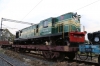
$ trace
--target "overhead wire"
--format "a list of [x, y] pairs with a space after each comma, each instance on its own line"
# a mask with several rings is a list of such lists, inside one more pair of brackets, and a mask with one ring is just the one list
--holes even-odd
[[73, 11], [76, 11], [84, 8], [93, 4], [98, 2], [99, 1], [100, 1], [100, 0], [99, 0], [95, 1], [91, 3], [79, 8]]
[[[74, 12], [84, 8], [89, 6], [93, 4], [98, 2], [99, 1], [100, 1], [100, 0], [98, 0], [96, 1], [95, 1], [91, 3], [79, 8], [73, 11]], [[83, 25], [84, 30], [85, 30], [85, 26]], [[82, 24], [81, 23], [81, 25], [82, 25]]]
[[43, 0], [41, 0], [29, 11], [22, 19], [22, 20], [32, 12]]
[[[22, 19], [22, 20], [32, 12], [34, 8], [35, 9], [43, 0], [41, 0], [28, 12]], [[100, 0], [96, 0], [98, 1], [95, 1], [91, 3], [79, 8], [73, 11], [76, 11], [82, 9], [95, 3], [99, 1], [100, 1]]]

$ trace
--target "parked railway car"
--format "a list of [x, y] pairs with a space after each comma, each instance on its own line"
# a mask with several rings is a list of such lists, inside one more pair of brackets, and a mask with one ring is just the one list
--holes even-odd
[[42, 51], [44, 57], [48, 59], [55, 59], [56, 57], [57, 61], [59, 58], [60, 60], [64, 58], [65, 58], [65, 56], [69, 57], [69, 59], [74, 59], [75, 55], [75, 54], [78, 50], [78, 46], [80, 43], [84, 43], [85, 39], [85, 33], [87, 32], [81, 32], [80, 23], [80, 15], [79, 15], [76, 13], [68, 12], [70, 13], [67, 13], [63, 15], [57, 17], [53, 17], [40, 21], [40, 23], [33, 25], [29, 27], [23, 29], [16, 32], [16, 38], [13, 43], [15, 43], [11, 46], [16, 50], [23, 51], [29, 50], [28, 51], [34, 50], [35, 51]]
[[89, 33], [87, 35], [89, 42], [89, 44], [80, 44], [79, 47], [79, 51], [85, 53], [86, 53], [88, 59], [88, 55], [90, 52], [92, 58], [92, 53], [96, 55], [98, 55], [98, 62], [100, 65], [100, 31], [95, 31], [97, 32]]
[[8, 41], [0, 41], [0, 47], [3, 48], [9, 48], [10, 49], [11, 48], [13, 43]]

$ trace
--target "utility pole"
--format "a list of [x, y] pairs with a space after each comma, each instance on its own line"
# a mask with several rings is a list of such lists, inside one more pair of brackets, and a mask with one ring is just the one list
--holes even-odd
[[16, 20], [11, 19], [1, 18], [1, 33], [0, 37], [1, 35], [1, 40], [3, 40], [3, 32], [2, 25], [3, 21], [7, 21], [12, 22], [25, 24], [32, 25], [34, 25], [34, 23], [25, 22]]
[[3, 40], [3, 36], [2, 33], [3, 35], [2, 30], [3, 32], [2, 25], [2, 17], [1, 19], [1, 27], [0, 32], [1, 30], [1, 36], [0, 34], [1, 38], [1, 42]]
[[2, 28], [2, 17], [1, 19], [1, 30]]

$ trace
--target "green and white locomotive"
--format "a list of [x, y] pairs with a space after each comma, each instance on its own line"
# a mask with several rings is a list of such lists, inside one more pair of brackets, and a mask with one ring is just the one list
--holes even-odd
[[[40, 21], [40, 23], [33, 25], [29, 27], [23, 29], [16, 32], [16, 38], [14, 42], [14, 44], [41, 44], [45, 45], [43, 44], [48, 45], [67, 45], [74, 46], [78, 46], [79, 43], [83, 43], [84, 42], [83, 38], [80, 38], [80, 42], [79, 40], [78, 42], [70, 38], [71, 34], [70, 32], [79, 32], [81, 31], [80, 26], [80, 15], [79, 15], [76, 13], [68, 12], [70, 13], [67, 13], [57, 17], [53, 17]], [[84, 33], [82, 33], [81, 36], [84, 36]], [[76, 33], [75, 35], [77, 35]], [[74, 33], [73, 34], [74, 36]]]

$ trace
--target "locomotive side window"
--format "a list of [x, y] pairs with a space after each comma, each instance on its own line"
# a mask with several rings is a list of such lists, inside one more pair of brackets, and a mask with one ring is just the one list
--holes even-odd
[[45, 27], [43, 28], [48, 27], [48, 21], [47, 20], [43, 22], [43, 27]]
[[56, 22], [59, 20], [55, 18], [53, 18], [52, 21], [52, 26], [54, 27]]
[[38, 24], [36, 27], [36, 33], [38, 33]]
[[20, 37], [22, 32], [23, 31], [20, 31]]

